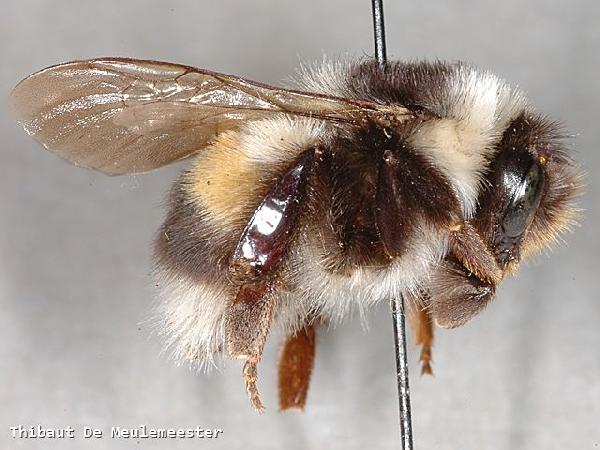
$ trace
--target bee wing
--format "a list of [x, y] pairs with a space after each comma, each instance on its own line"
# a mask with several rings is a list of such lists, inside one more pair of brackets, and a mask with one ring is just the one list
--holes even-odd
[[276, 88], [235, 77], [180, 65], [152, 61], [116, 58], [104, 58], [71, 62], [47, 68], [24, 79], [12, 93], [13, 109], [26, 131], [50, 150], [75, 165], [98, 170], [111, 175], [145, 172], [186, 157], [203, 148], [219, 132], [236, 127], [244, 121], [260, 119], [272, 114], [287, 114], [313, 117], [331, 121], [352, 122], [368, 116], [403, 115], [408, 113], [402, 107], [392, 108], [385, 105]]

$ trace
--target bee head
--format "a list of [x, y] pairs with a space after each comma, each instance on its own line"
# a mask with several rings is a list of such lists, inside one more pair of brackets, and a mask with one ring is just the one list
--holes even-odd
[[575, 200], [582, 188], [582, 177], [565, 150], [565, 135], [560, 132], [560, 126], [525, 110], [508, 124], [489, 159], [486, 171], [482, 175], [482, 182], [474, 214], [454, 238], [450, 253], [434, 272], [428, 285], [424, 289], [427, 298], [425, 302], [435, 322], [446, 329], [460, 326], [484, 309], [494, 295], [497, 285], [503, 277], [516, 271], [520, 262], [529, 255], [550, 246], [565, 232], [576, 223], [578, 212]]
[[552, 245], [560, 236], [576, 223], [578, 212], [575, 199], [582, 189], [582, 177], [565, 150], [565, 136], [558, 125], [538, 115], [525, 111], [508, 125], [492, 157], [478, 201], [478, 207], [472, 222], [490, 248], [500, 268], [509, 273], [514, 271], [522, 258]]

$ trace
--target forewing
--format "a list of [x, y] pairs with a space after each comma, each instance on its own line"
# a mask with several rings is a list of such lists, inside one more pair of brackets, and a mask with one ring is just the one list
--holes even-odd
[[68, 63], [45, 69], [23, 80], [14, 90], [12, 96], [13, 109], [26, 131], [50, 150], [73, 164], [115, 175], [148, 171], [188, 156], [204, 147], [219, 132], [236, 127], [243, 121], [260, 119], [273, 114], [287, 114], [313, 117], [331, 121], [353, 122], [369, 116], [378, 117], [392, 113], [399, 117], [406, 114], [406, 110], [369, 103], [275, 88], [235, 77], [169, 63], [128, 59], [106, 58]]

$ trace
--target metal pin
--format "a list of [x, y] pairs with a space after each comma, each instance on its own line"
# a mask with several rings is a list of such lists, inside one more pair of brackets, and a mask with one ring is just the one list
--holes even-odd
[[374, 31], [375, 51], [375, 57], [382, 66], [386, 64], [387, 60], [385, 37], [385, 31], [383, 11], [383, 0], [372, 0], [373, 27]]
[[406, 342], [404, 303], [402, 296], [398, 299], [394, 297], [391, 301], [391, 310], [392, 314], [396, 356], [397, 378], [399, 402], [400, 433], [402, 446], [403, 450], [413, 450], [410, 394]]
[[[391, 309], [393, 321], [397, 372], [397, 379], [399, 402], [400, 432], [401, 442], [403, 450], [412, 450], [413, 448], [409, 380], [407, 355], [406, 346], [406, 332], [404, 308], [404, 301], [402, 295], [401, 297], [391, 299]], [[374, 29], [375, 53], [377, 60], [383, 68], [387, 62], [385, 40], [385, 32], [383, 10], [383, 0], [372, 0], [373, 25]]]

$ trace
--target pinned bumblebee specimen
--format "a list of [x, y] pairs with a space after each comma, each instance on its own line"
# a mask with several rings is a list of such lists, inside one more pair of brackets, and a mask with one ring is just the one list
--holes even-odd
[[573, 224], [578, 212], [574, 200], [580, 189], [580, 174], [567, 153], [559, 127], [530, 109], [522, 93], [493, 75], [462, 63], [388, 63], [382, 67], [372, 60], [328, 63], [302, 71], [296, 90], [283, 89], [182, 65], [130, 59], [107, 58], [72, 62], [44, 69], [20, 82], [12, 96], [14, 110], [25, 130], [51, 151], [73, 164], [114, 175], [145, 172], [193, 155], [193, 159], [172, 187], [169, 209], [155, 244], [156, 271], [161, 287], [161, 320], [167, 343], [178, 359], [199, 367], [210, 365], [220, 352], [244, 360], [243, 375], [248, 395], [257, 411], [263, 410], [257, 387], [257, 369], [270, 328], [277, 326], [287, 335], [279, 368], [280, 408], [304, 408], [315, 351], [315, 327], [340, 320], [352, 310], [363, 310], [382, 300], [404, 294], [417, 341], [422, 347], [422, 372], [430, 372], [433, 324], [446, 328], [459, 327], [487, 306], [500, 282], [528, 256], [550, 245]]

